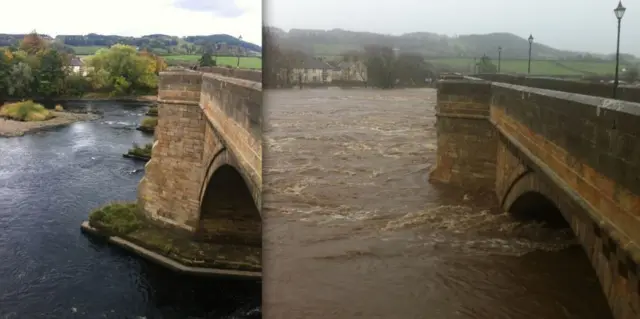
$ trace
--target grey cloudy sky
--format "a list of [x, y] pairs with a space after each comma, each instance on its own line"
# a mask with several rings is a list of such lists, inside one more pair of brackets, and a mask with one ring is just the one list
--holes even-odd
[[[612, 10], [618, 5], [618, 0], [395, 0], [391, 1], [379, 0], [326, 0], [320, 1], [298, 0], [264, 0], [265, 24], [287, 30], [294, 28], [327, 29], [339, 28], [348, 30], [395, 34], [423, 31], [449, 35], [476, 34], [496, 32], [509, 32], [524, 37], [532, 33], [536, 41], [560, 49], [601, 53], [615, 53], [617, 21]], [[621, 52], [640, 54], [640, 0], [623, 0], [623, 4], [627, 9], [622, 21], [621, 44]]]

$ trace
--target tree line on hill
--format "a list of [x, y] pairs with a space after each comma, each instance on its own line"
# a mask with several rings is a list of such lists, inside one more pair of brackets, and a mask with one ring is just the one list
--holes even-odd
[[[366, 75], [366, 85], [386, 89], [401, 86], [410, 86], [423, 85], [427, 82], [436, 79], [441, 70], [429, 63], [419, 54], [407, 52], [397, 52], [391, 46], [377, 45], [366, 45], [360, 50], [351, 50], [341, 53], [333, 64], [338, 65], [342, 62], [348, 62], [349, 66], [356, 67], [360, 65], [362, 69], [356, 71]], [[304, 67], [305, 62], [312, 57], [301, 51], [281, 46], [277, 37], [267, 28], [264, 31], [264, 50], [263, 55], [264, 59], [263, 80], [265, 87], [284, 87], [291, 86], [296, 80], [291, 77], [295, 69]], [[477, 72], [484, 73], [496, 73], [497, 67], [486, 54], [477, 63]]]
[[[160, 34], [147, 35], [140, 37], [129, 37], [113, 35], [103, 35], [91, 33], [86, 35], [59, 35], [54, 38], [47, 35], [40, 35], [43, 39], [52, 41], [60, 46], [65, 47], [67, 51], [74, 52], [72, 47], [83, 46], [98, 46], [109, 47], [116, 44], [121, 44], [133, 46], [150, 51], [161, 51], [167, 54], [177, 53], [192, 54], [202, 54], [207, 49], [211, 49], [215, 50], [217, 46], [223, 43], [231, 47], [239, 48], [239, 51], [261, 52], [261, 47], [255, 44], [244, 41], [240, 38], [236, 38], [226, 34], [219, 34], [204, 36], [188, 36], [183, 38]], [[24, 37], [24, 34], [0, 34], [0, 47], [16, 47]]]
[[73, 68], [71, 61], [78, 58], [66, 52], [58, 50], [50, 41], [34, 32], [25, 36], [16, 47], [11, 47], [0, 50], [0, 102], [10, 99], [39, 98], [52, 98], [64, 96], [79, 96], [89, 93], [100, 93], [110, 96], [117, 96], [155, 93], [157, 89], [158, 73], [166, 68], [166, 64], [162, 58], [146, 51], [138, 51], [134, 46], [120, 45], [115, 45], [108, 49], [102, 49], [86, 61], [80, 70]]
[[[502, 59], [528, 59], [529, 44], [527, 39], [518, 36], [510, 33], [498, 33], [449, 36], [425, 32], [418, 32], [399, 35], [389, 35], [366, 32], [355, 32], [338, 29], [330, 30], [319, 30], [293, 29], [287, 32], [274, 27], [266, 27], [273, 38], [277, 39], [282, 49], [294, 49], [316, 56], [334, 56], [350, 50], [358, 50], [367, 45], [374, 44], [396, 48], [401, 52], [407, 52], [419, 54], [427, 58], [478, 58], [486, 54], [496, 60], [498, 53], [498, 47], [502, 47]], [[597, 61], [611, 61], [615, 59], [615, 54], [597, 54], [556, 49], [534, 41], [532, 49], [532, 58], [537, 59]], [[620, 54], [624, 65], [639, 62], [635, 56], [628, 54]]]

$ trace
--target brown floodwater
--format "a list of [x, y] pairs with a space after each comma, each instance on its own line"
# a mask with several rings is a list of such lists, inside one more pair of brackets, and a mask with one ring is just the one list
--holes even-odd
[[321, 90], [279, 90], [265, 92], [264, 214], [264, 266], [263, 311], [265, 318], [398, 318], [489, 318], [538, 319], [581, 318], [609, 319], [611, 315], [595, 274], [586, 257], [568, 229], [550, 229], [534, 222], [516, 221], [508, 214], [500, 211], [492, 194], [478, 194], [428, 182], [428, 172], [435, 163], [436, 135], [434, 126], [436, 91], [432, 89], [394, 90], [390, 91], [325, 89]]

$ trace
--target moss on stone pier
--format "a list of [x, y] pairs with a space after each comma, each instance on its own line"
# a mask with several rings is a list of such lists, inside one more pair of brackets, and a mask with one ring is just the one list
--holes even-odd
[[156, 253], [165, 256], [185, 266], [204, 268], [257, 272], [261, 272], [261, 248], [248, 246], [219, 244], [215, 243], [194, 241], [192, 234], [163, 226], [144, 217], [135, 203], [114, 203], [100, 208], [91, 213], [89, 219], [89, 226], [93, 227], [100, 235], [108, 237], [115, 236]]

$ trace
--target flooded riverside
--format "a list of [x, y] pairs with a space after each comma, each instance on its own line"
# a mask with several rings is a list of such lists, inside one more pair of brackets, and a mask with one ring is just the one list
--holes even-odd
[[137, 186], [144, 173], [144, 163], [121, 157], [136, 142], [141, 145], [153, 141], [151, 136], [135, 130], [147, 109], [145, 104], [107, 102], [82, 102], [75, 105], [64, 105], [67, 110], [91, 108], [104, 116], [99, 120], [88, 122], [78, 122], [66, 126], [17, 137], [0, 139], [0, 318], [149, 318], [260, 318], [260, 284], [245, 282], [216, 280], [181, 276], [81, 234], [80, 223], [85, 220], [92, 209], [110, 202], [135, 200]]
[[325, 90], [275, 90], [265, 92], [264, 212], [266, 217], [263, 229], [265, 276], [263, 307], [266, 318], [384, 318], [410, 319], [487, 318], [531, 319], [588, 318], [607, 319], [612, 317], [596, 276], [582, 250], [569, 229], [552, 229], [527, 221], [516, 221], [508, 214], [500, 211], [492, 194], [478, 194], [428, 182], [429, 169], [435, 164], [436, 147], [435, 114], [436, 91], [432, 89], [393, 90]]

